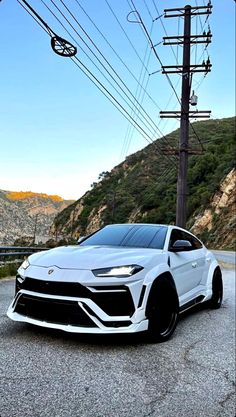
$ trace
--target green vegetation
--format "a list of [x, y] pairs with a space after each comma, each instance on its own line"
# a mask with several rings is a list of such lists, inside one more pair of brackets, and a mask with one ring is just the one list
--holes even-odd
[[[142, 150], [126, 158], [124, 162], [116, 167], [110, 172], [101, 173], [97, 183], [93, 183], [93, 188], [79, 200], [84, 209], [71, 225], [71, 213], [76, 206], [77, 202], [69, 206], [56, 217], [55, 224], [59, 230], [66, 225], [67, 231], [76, 230], [83, 234], [92, 218], [97, 215], [101, 226], [110, 223], [118, 223], [127, 222], [131, 215], [132, 221], [152, 223], [175, 223], [176, 187], [176, 167], [171, 165], [170, 160], [159, 155], [155, 144], [151, 144]], [[191, 216], [199, 212], [208, 205], [212, 197], [219, 187], [220, 182], [234, 166], [235, 146], [235, 117], [226, 119], [203, 121], [194, 123], [194, 129], [204, 145], [204, 152], [200, 155], [189, 157], [188, 190], [188, 227], [191, 227]], [[201, 147], [193, 131], [190, 127], [190, 147], [200, 150]], [[178, 145], [179, 129], [167, 136], [173, 147]], [[157, 141], [159, 148], [165, 148], [166, 144], [163, 138]], [[173, 168], [171, 173], [163, 174], [170, 169]]]
[[16, 272], [22, 262], [23, 261], [18, 261], [20, 262], [11, 262], [1, 265], [0, 266], [0, 279], [6, 277], [15, 276], [16, 274]]

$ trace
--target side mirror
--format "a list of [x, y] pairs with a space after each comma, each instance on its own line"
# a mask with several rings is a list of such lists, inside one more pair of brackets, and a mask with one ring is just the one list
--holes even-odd
[[186, 240], [176, 240], [172, 246], [170, 247], [170, 251], [173, 252], [189, 251], [192, 250], [192, 246], [190, 242]]

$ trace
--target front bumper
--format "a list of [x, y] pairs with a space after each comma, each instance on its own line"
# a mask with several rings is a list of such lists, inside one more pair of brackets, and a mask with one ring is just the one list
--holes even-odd
[[51, 282], [29, 279], [25, 280], [23, 284], [16, 286], [17, 293], [7, 312], [8, 317], [15, 321], [25, 322], [43, 327], [58, 329], [75, 333], [109, 334], [118, 333], [133, 333], [147, 330], [148, 326], [148, 321], [145, 316], [145, 311], [136, 294], [141, 292], [142, 286], [141, 282], [133, 283], [130, 289], [128, 285], [99, 287], [87, 287], [80, 284], [68, 286], [64, 283], [60, 282], [51, 284]]

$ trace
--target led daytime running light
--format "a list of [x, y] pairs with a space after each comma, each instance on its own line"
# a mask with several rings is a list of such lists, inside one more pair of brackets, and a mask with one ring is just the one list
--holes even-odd
[[108, 268], [104, 268], [98, 269], [92, 271], [95, 276], [98, 277], [129, 277], [135, 274], [143, 269], [144, 268], [138, 265], [128, 265], [126, 266], [120, 266]]

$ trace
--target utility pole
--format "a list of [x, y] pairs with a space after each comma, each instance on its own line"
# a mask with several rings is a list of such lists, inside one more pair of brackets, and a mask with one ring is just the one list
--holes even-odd
[[182, 91], [181, 106], [184, 111], [181, 112], [180, 131], [179, 161], [177, 189], [176, 224], [185, 227], [186, 221], [186, 211], [187, 189], [187, 181], [188, 159], [188, 151], [189, 129], [189, 111], [190, 89], [190, 52], [191, 46], [190, 42], [191, 24], [191, 6], [185, 6], [184, 21], [184, 34], [183, 57]]
[[[184, 32], [183, 36], [179, 36], [163, 37], [164, 45], [183, 45], [183, 60], [182, 65], [166, 66], [162, 66], [162, 74], [172, 74], [177, 73], [182, 74], [182, 91], [180, 104], [182, 109], [176, 112], [170, 111], [160, 112], [160, 118], [180, 118], [180, 130], [179, 149], [174, 151], [179, 157], [179, 162], [177, 186], [176, 219], [176, 225], [186, 228], [187, 208], [187, 186], [188, 154], [199, 154], [199, 151], [189, 149], [189, 117], [200, 118], [210, 117], [210, 111], [190, 111], [190, 98], [192, 78], [194, 72], [209, 72], [211, 69], [210, 61], [204, 62], [200, 65], [191, 65], [191, 45], [198, 43], [210, 43], [212, 36], [210, 30], [200, 35], [191, 35], [191, 21], [192, 17], [201, 14], [210, 14], [212, 7], [210, 1], [207, 6], [200, 6], [192, 7], [187, 5], [183, 8], [165, 9], [165, 18], [176, 17], [180, 16], [184, 18]], [[169, 148], [166, 153], [174, 153]]]
[[34, 223], [34, 227], [33, 242], [33, 246], [36, 242], [36, 238], [37, 224], [39, 214], [38, 213], [35, 215]]

